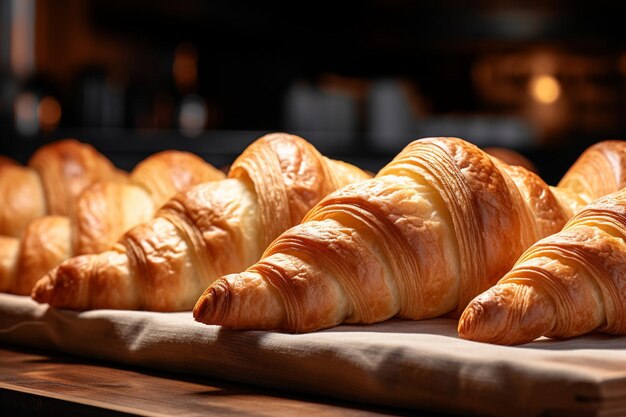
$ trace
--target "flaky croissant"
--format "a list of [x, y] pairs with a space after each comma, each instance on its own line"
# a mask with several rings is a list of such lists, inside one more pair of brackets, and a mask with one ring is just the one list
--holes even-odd
[[169, 199], [176, 194], [198, 184], [224, 179], [224, 173], [194, 154], [180, 151], [164, 151], [152, 155], [141, 162], [133, 169], [127, 182], [99, 182], [86, 189], [77, 201], [75, 225], [76, 229], [73, 234], [73, 254], [98, 253], [108, 249], [129, 229], [152, 218], [156, 211]]
[[626, 334], [626, 188], [616, 193], [601, 198], [591, 203], [566, 224], [563, 230], [536, 243], [523, 254], [514, 267], [496, 285], [472, 300], [461, 316], [458, 329], [461, 337], [477, 341], [511, 345], [527, 343], [541, 336], [562, 338], [580, 335], [596, 330], [616, 334]]
[[75, 309], [107, 308], [170, 311], [190, 309], [207, 285], [223, 274], [243, 269], [258, 260], [264, 248], [279, 234], [300, 221], [307, 211], [323, 197], [343, 185], [370, 177], [362, 171], [349, 164], [325, 158], [301, 137], [284, 134], [269, 134], [250, 145], [232, 165], [227, 179], [199, 185], [177, 195], [166, 203], [152, 220], [130, 230], [112, 250], [96, 255], [81, 256], [70, 259], [51, 271], [37, 283], [33, 291], [34, 299], [54, 306]]
[[348, 186], [330, 195], [311, 210], [301, 224], [285, 232], [272, 243], [259, 262], [241, 273], [224, 276], [212, 284], [198, 301], [194, 309], [194, 317], [201, 322], [243, 329], [278, 329], [291, 332], [305, 332], [329, 327], [342, 323], [374, 323], [395, 316], [411, 319], [422, 319], [452, 313], [457, 316], [473, 297], [493, 285], [514, 263], [522, 252], [537, 240], [559, 230], [582, 203], [570, 190], [550, 188], [537, 176], [520, 167], [507, 165], [466, 142], [455, 138], [431, 138], [412, 142], [372, 180]]
[[571, 167], [558, 184], [559, 189], [572, 191], [585, 205], [599, 198], [620, 190], [626, 185], [626, 141], [614, 140], [606, 140], [593, 145], [586, 150]]
[[152, 218], [157, 209], [170, 197], [196, 184], [223, 179], [224, 174], [197, 156], [186, 152], [174, 151], [165, 151], [153, 155], [140, 162], [131, 173], [128, 181], [101, 181], [90, 186], [78, 197], [73, 217], [50, 215], [37, 218], [28, 224], [21, 239], [7, 238], [0, 240], [0, 252], [4, 253], [4, 267], [0, 269], [0, 290], [29, 296], [35, 283], [52, 268], [74, 255], [100, 252], [110, 247], [129, 229]]
[[28, 224], [34, 219], [48, 214], [70, 216], [74, 213], [75, 200], [86, 187], [97, 181], [104, 180], [117, 180], [123, 178], [125, 174], [115, 168], [111, 162], [89, 145], [69, 139], [52, 143], [41, 147], [31, 158], [27, 167], [14, 164], [5, 165], [0, 172], [0, 195], [2, 199], [0, 206], [0, 235], [20, 237]]
[[509, 165], [515, 165], [520, 166], [538, 175], [538, 170], [536, 166], [528, 159], [523, 155], [515, 151], [508, 148], [502, 147], [487, 147], [483, 149], [486, 153], [499, 159], [503, 162]]

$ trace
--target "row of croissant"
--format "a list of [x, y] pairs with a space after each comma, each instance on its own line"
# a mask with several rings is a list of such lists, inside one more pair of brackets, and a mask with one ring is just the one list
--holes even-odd
[[235, 160], [226, 176], [197, 157], [184, 152], [168, 151], [151, 156], [125, 175], [91, 147], [69, 139], [42, 147], [25, 166], [0, 158], [0, 287], [0, 291], [32, 296], [36, 301], [60, 308], [82, 310], [102, 308], [177, 311], [192, 309], [196, 321], [232, 328], [309, 332], [346, 323], [373, 323], [396, 317], [416, 320], [447, 315], [460, 317], [458, 331], [463, 338], [502, 344], [523, 344], [541, 336], [569, 337], [595, 331], [626, 335], [626, 189], [626, 141], [603, 141], [586, 150], [554, 188], [523, 167], [509, 165], [459, 138], [428, 138], [412, 142], [374, 177], [350, 164], [326, 158], [302, 138], [277, 132], [258, 139]]

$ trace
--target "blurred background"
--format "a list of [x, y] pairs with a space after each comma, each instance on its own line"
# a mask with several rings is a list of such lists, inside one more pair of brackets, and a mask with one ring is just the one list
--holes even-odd
[[585, 146], [606, 138], [626, 138], [626, 28], [621, 1], [452, 1], [373, 0], [357, 2], [303, 1], [299, 2], [219, 0], [0, 0], [0, 152], [25, 162], [37, 145], [70, 136], [93, 144], [122, 168], [129, 169], [146, 155], [167, 148], [192, 150], [216, 165], [228, 164], [250, 142], [268, 131], [290, 131], [309, 139], [323, 152], [376, 171], [411, 140], [426, 136], [456, 135], [482, 146], [507, 146], [529, 157], [548, 181], [554, 184]]

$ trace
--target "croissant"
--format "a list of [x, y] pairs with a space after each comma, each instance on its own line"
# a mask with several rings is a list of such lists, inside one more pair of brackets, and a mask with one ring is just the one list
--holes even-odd
[[551, 188], [538, 177], [521, 167], [507, 165], [466, 142], [455, 138], [428, 138], [411, 143], [373, 179], [343, 188], [328, 196], [309, 212], [301, 224], [286, 231], [269, 246], [260, 261], [242, 273], [226, 275], [213, 283], [198, 300], [193, 312], [197, 321], [241, 329], [275, 329], [293, 332], [305, 332], [330, 327], [342, 323], [368, 323], [379, 322], [394, 316], [410, 319], [420, 319], [450, 314], [458, 316], [473, 297], [493, 285], [514, 263], [522, 252], [538, 239], [558, 231], [583, 203], [570, 190]]
[[528, 159], [523, 155], [513, 150], [507, 148], [501, 147], [487, 147], [482, 150], [492, 156], [496, 157], [509, 165], [515, 165], [520, 166], [534, 173], [538, 174], [538, 170], [536, 166]]
[[2, 155], [0, 155], [0, 169], [5, 166], [12, 166], [17, 165], [17, 162], [10, 158]]
[[224, 178], [224, 174], [197, 156], [186, 152], [165, 151], [150, 156], [136, 166], [130, 175], [128, 181], [103, 181], [94, 183], [78, 197], [73, 218], [51, 215], [38, 218], [29, 223], [21, 239], [0, 239], [0, 252], [5, 253], [5, 268], [0, 270], [0, 290], [28, 296], [37, 281], [51, 269], [73, 255], [100, 252], [110, 247], [128, 230], [134, 226], [150, 219], [167, 198], [196, 184]]
[[478, 341], [509, 345], [524, 344], [541, 336], [564, 338], [585, 334], [594, 330], [615, 334], [626, 334], [626, 188], [618, 192], [598, 199], [587, 206], [565, 225], [562, 231], [537, 242], [524, 253], [513, 268], [496, 285], [472, 300], [461, 316], [458, 328], [461, 337]]
[[99, 253], [109, 248], [129, 229], [152, 218], [156, 211], [172, 196], [196, 184], [224, 179], [224, 173], [194, 154], [180, 151], [164, 151], [152, 155], [138, 164], [130, 174], [128, 182], [98, 182], [84, 191], [77, 202], [75, 227], [73, 245], [75, 254]]
[[138, 309], [171, 311], [191, 309], [200, 294], [214, 279], [224, 274], [243, 269], [258, 260], [264, 248], [279, 234], [300, 221], [307, 211], [323, 197], [343, 185], [370, 177], [366, 173], [351, 165], [325, 158], [301, 137], [285, 134], [271, 134], [258, 139], [236, 159], [226, 180], [201, 184], [175, 196], [161, 208], [153, 219], [130, 230], [111, 250], [95, 255], [86, 255], [69, 259], [51, 271], [35, 285], [32, 296], [37, 301], [59, 307], [83, 310], [95, 308]]
[[558, 184], [559, 189], [572, 191], [586, 205], [599, 198], [620, 190], [626, 185], [626, 141], [608, 140], [594, 144], [585, 151], [571, 167]]
[[5, 164], [0, 173], [0, 195], [3, 196], [0, 206], [0, 235], [20, 237], [30, 221], [46, 214], [63, 215], [73, 215], [76, 198], [86, 187], [99, 180], [117, 180], [123, 178], [125, 174], [118, 170], [102, 155], [91, 146], [71, 139], [51, 143], [42, 147], [32, 156], [27, 167], [15, 164]]

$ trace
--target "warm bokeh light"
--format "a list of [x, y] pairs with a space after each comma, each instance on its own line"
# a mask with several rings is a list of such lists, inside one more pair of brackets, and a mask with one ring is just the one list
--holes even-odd
[[182, 43], [176, 48], [174, 57], [173, 70], [173, 74], [175, 82], [178, 88], [182, 90], [190, 90], [194, 88], [197, 82], [197, 76], [198, 56], [197, 49], [192, 44], [186, 43]]
[[560, 97], [561, 91], [561, 87], [557, 79], [550, 75], [538, 75], [531, 78], [529, 85], [529, 91], [532, 98], [538, 102], [545, 104], [550, 104], [555, 102]]
[[[34, 43], [34, 38], [35, 0], [12, 0], [8, 9], [11, 10], [10, 38], [9, 36], [10, 48], [10, 66], [13, 73], [19, 77], [24, 78], [28, 77], [35, 68]], [[3, 7], [1, 12], [5, 12], [8, 8]], [[7, 41], [3, 39], [3, 43]]]
[[51, 96], [45, 96], [40, 100], [38, 110], [39, 122], [42, 130], [54, 130], [58, 125], [60, 121], [61, 117], [61, 107], [59, 101], [55, 98]]
[[38, 100], [36, 95], [30, 92], [23, 92], [17, 96], [14, 103], [15, 125], [18, 132], [24, 136], [28, 136], [36, 134], [38, 129], [37, 111], [38, 109]]
[[189, 95], [184, 97], [180, 108], [179, 119], [180, 130], [187, 136], [195, 136], [201, 133], [205, 126], [207, 121], [207, 106], [205, 100], [197, 95]]

